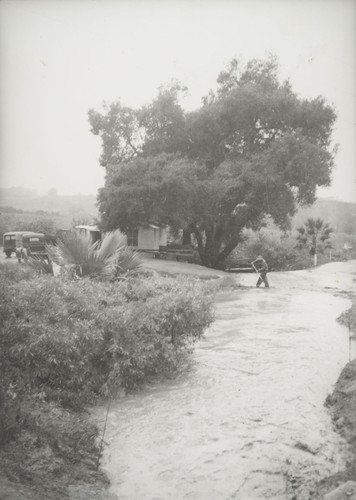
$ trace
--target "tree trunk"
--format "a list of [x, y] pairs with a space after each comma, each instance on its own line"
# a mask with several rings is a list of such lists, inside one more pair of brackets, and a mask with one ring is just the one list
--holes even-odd
[[[212, 234], [211, 230], [207, 229], [204, 232], [195, 226], [192, 230], [193, 234], [194, 234], [198, 244], [198, 250], [201, 261], [204, 266], [211, 268], [213, 268], [214, 262], [216, 258], [217, 254], [215, 256], [214, 253]], [[202, 237], [205, 232], [205, 238]]]
[[225, 268], [225, 261], [233, 249], [236, 247], [240, 240], [240, 234], [241, 230], [237, 231], [234, 237], [231, 237], [230, 240], [225, 247], [221, 250], [224, 232], [222, 227], [213, 225], [214, 227], [207, 228], [204, 232], [206, 237], [204, 246], [202, 233], [196, 226], [192, 230], [197, 240], [199, 255], [203, 265], [210, 268], [222, 270]]
[[240, 236], [238, 233], [238, 235], [231, 239], [225, 247], [218, 255], [216, 260], [215, 267], [218, 269], [224, 269], [225, 267], [225, 263], [226, 259], [230, 254], [232, 251], [238, 244], [240, 240]]
[[192, 230], [192, 231], [194, 234], [197, 241], [198, 247], [198, 252], [201, 260], [203, 263], [204, 249], [204, 248], [202, 236], [200, 232], [197, 227], [194, 226]]
[[189, 229], [184, 229], [183, 232], [182, 243], [183, 247], [185, 245], [190, 245], [191, 243], [191, 230]]

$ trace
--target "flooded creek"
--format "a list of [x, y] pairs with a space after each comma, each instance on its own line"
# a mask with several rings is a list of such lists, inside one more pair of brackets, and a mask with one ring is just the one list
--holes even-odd
[[[291, 475], [300, 476], [306, 484], [336, 471], [343, 465], [345, 444], [334, 431], [324, 401], [349, 357], [348, 331], [335, 321], [339, 314], [350, 306], [350, 300], [341, 292], [353, 289], [352, 272], [355, 268], [351, 262], [332, 264], [310, 271], [270, 274], [271, 289], [254, 289], [255, 276], [249, 275], [238, 278], [244, 287], [222, 292], [216, 299], [216, 320], [194, 350], [192, 368], [176, 379], [160, 383], [113, 403], [109, 416], [105, 440], [107, 444], [101, 464], [111, 480], [111, 490], [121, 500], [222, 500], [229, 499], [248, 500], [292, 498], [288, 489]], [[352, 358], [356, 351], [354, 344]]]

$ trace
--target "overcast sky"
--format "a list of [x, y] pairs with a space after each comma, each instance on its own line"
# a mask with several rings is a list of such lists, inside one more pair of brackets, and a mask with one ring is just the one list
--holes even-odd
[[0, 0], [0, 64], [1, 76], [0, 99], [1, 112], [0, 133], [0, 149], [1, 187], [23, 186], [45, 191], [56, 187], [58, 194], [93, 193], [103, 184], [104, 170], [99, 164], [101, 145], [99, 138], [91, 134], [87, 114], [89, 108], [100, 109], [101, 103], [119, 99], [123, 103], [137, 108], [153, 99], [160, 85], [175, 77], [188, 87], [189, 94], [183, 104], [188, 109], [199, 107], [202, 98], [215, 84], [218, 74], [234, 56], [246, 62], [251, 58], [267, 56], [270, 51], [279, 58], [281, 79], [290, 78], [293, 88], [300, 96], [311, 98], [322, 95], [337, 108], [338, 118], [333, 137], [339, 146], [332, 186], [319, 194], [356, 202], [356, 156], [355, 152], [356, 120], [356, 0], [130, 0]]

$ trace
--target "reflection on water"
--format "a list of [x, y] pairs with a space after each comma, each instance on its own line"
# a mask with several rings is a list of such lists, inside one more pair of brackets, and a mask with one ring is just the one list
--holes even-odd
[[342, 466], [343, 442], [333, 430], [324, 402], [349, 356], [347, 330], [334, 322], [338, 315], [349, 306], [350, 301], [335, 291], [351, 289], [350, 263], [339, 265], [329, 265], [312, 272], [280, 273], [271, 274], [272, 289], [241, 288], [220, 297], [216, 305], [216, 321], [195, 350], [193, 367], [189, 372], [175, 380], [162, 383], [125, 398], [114, 405], [110, 413], [106, 438], [108, 444], [102, 464], [110, 476], [113, 491], [123, 500], [236, 499], [240, 500], [287, 499], [287, 477], [291, 470], [306, 478], [318, 479]]

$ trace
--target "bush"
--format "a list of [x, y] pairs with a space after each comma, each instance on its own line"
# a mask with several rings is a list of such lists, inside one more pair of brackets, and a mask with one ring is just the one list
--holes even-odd
[[0, 214], [0, 236], [1, 240], [5, 232], [14, 231], [29, 231], [45, 233], [55, 233], [56, 228], [58, 221], [62, 219], [58, 217], [51, 217], [38, 214], [38, 215], [31, 213], [5, 213]]
[[290, 233], [285, 233], [270, 224], [269, 226], [258, 231], [254, 231], [250, 229], [245, 231], [244, 236], [244, 242], [238, 245], [229, 257], [228, 262], [229, 267], [233, 267], [235, 262], [241, 259], [246, 259], [250, 261], [254, 260], [258, 255], [262, 255], [267, 262], [270, 270], [283, 270], [298, 269], [308, 267], [307, 261], [312, 265], [312, 259], [307, 254], [307, 252], [296, 249], [296, 238]]
[[182, 356], [201, 335], [213, 319], [211, 307], [213, 297], [207, 294], [202, 284], [189, 281], [166, 278], [141, 278], [115, 283], [94, 282], [88, 279], [73, 281], [46, 276], [11, 282], [6, 275], [2, 275], [0, 314], [0, 345], [1, 388], [5, 394], [11, 385], [13, 393], [33, 391], [39, 392], [48, 400], [53, 400], [70, 407], [80, 407], [106, 391], [131, 390], [139, 386], [147, 377], [176, 369]]
[[[293, 232], [283, 232], [269, 219], [265, 219], [265, 226], [258, 231], [254, 231], [250, 229], [244, 231], [243, 240], [230, 255], [227, 260], [227, 267], [234, 267], [239, 260], [247, 260], [252, 261], [259, 255], [263, 256], [267, 262], [270, 270], [292, 270], [305, 269], [313, 266], [313, 257], [307, 248], [298, 248], [297, 235]], [[355, 251], [356, 245], [356, 238], [340, 233], [332, 233], [330, 238], [331, 242], [331, 248], [326, 250], [318, 255], [318, 265], [324, 264], [331, 261], [341, 261], [349, 259], [356, 255]], [[345, 243], [348, 249], [344, 248]]]
[[129, 248], [126, 244], [123, 235], [118, 231], [113, 232], [106, 233], [102, 240], [93, 244], [90, 236], [81, 234], [77, 232], [71, 232], [63, 235], [62, 239], [58, 240], [58, 246], [47, 246], [47, 253], [50, 259], [58, 265], [62, 267], [71, 266], [75, 274], [80, 277], [88, 276], [92, 278], [104, 280], [117, 280], [135, 275], [142, 269], [142, 261], [138, 253]]
[[115, 356], [118, 361], [113, 377], [117, 376], [125, 388], [132, 389], [138, 386], [147, 376], [169, 371], [175, 370], [179, 364], [182, 354], [186, 353], [194, 342], [199, 339], [213, 320], [212, 308], [212, 296], [202, 284], [184, 279], [158, 278], [152, 278], [148, 280], [138, 280], [120, 285], [121, 290], [127, 301], [123, 313], [121, 328], [116, 331], [114, 348]]
[[[263, 256], [267, 262], [270, 270], [292, 270], [305, 269], [313, 266], [313, 258], [307, 248], [298, 248], [296, 235], [292, 232], [282, 232], [272, 221], [266, 220], [266, 226], [257, 231], [250, 229], [244, 231], [244, 241], [236, 247], [227, 260], [228, 267], [233, 267], [240, 259], [252, 261], [259, 255]], [[320, 254], [319, 259], [319, 265], [330, 261], [329, 255], [325, 254]], [[336, 261], [336, 253], [334, 249], [334, 259]]]

